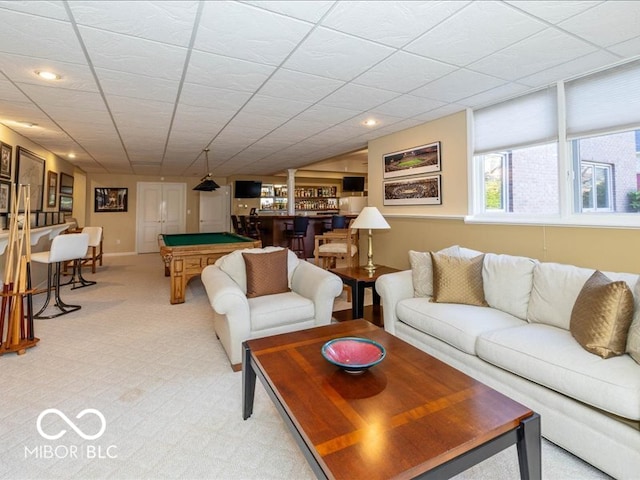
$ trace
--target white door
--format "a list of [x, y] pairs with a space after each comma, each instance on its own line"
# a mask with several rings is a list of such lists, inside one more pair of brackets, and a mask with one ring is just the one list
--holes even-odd
[[218, 190], [211, 192], [200, 192], [199, 215], [199, 232], [226, 232], [230, 231], [230, 186], [221, 186]]
[[183, 233], [186, 228], [186, 214], [185, 210], [186, 200], [186, 184], [182, 183], [171, 184], [169, 183], [137, 182], [137, 231], [136, 248], [138, 253], [159, 252], [158, 235], [166, 233]]

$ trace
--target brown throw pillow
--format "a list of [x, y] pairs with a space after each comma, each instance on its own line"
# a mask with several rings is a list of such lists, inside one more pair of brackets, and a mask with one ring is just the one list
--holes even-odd
[[487, 306], [484, 296], [482, 273], [484, 254], [471, 258], [451, 256], [432, 252], [431, 255], [433, 267], [433, 294], [432, 301], [439, 303], [454, 303], [481, 306]]
[[576, 300], [571, 314], [570, 325], [570, 331], [579, 344], [588, 351], [605, 359], [625, 353], [626, 348], [627, 334], [633, 317], [634, 307], [634, 301], [632, 293], [625, 281], [612, 281], [599, 271], [595, 271], [591, 277], [587, 280]]
[[242, 253], [245, 264], [247, 283], [247, 297], [252, 298], [267, 295], [288, 292], [287, 259], [287, 249], [264, 253]]

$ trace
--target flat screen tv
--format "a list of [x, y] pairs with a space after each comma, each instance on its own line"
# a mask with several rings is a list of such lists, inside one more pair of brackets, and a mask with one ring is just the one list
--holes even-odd
[[234, 194], [234, 198], [259, 198], [261, 195], [261, 191], [262, 181], [252, 181], [238, 180], [235, 181]]
[[363, 192], [365, 188], [365, 177], [360, 177], [348, 176], [343, 178], [342, 191], [347, 192]]

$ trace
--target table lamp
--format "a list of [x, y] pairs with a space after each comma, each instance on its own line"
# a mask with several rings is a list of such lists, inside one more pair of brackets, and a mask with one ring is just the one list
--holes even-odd
[[359, 229], [368, 229], [368, 264], [364, 267], [371, 275], [375, 270], [375, 266], [373, 263], [372, 236], [372, 229], [389, 229], [390, 226], [376, 207], [364, 207], [363, 209], [351, 226], [352, 228]]

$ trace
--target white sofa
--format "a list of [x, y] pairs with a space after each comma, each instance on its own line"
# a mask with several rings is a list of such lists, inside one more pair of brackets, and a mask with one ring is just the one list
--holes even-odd
[[[483, 261], [482, 280], [487, 307], [448, 303], [431, 303], [432, 289], [429, 266], [419, 265], [419, 255], [412, 258], [414, 269], [381, 276], [375, 284], [382, 301], [385, 330], [533, 409], [541, 415], [542, 433], [544, 437], [616, 478], [640, 478], [640, 365], [628, 354], [604, 359], [583, 349], [569, 331], [571, 311], [581, 289], [594, 270], [553, 263], [542, 263], [529, 258], [504, 255], [486, 254]], [[640, 335], [640, 284], [636, 274], [603, 272], [612, 280], [625, 280], [633, 292], [635, 304], [634, 321], [628, 334]], [[472, 256], [481, 253], [460, 248], [460, 255]]]
[[334, 299], [342, 293], [343, 285], [339, 277], [299, 258], [288, 250], [288, 276], [290, 292], [247, 298], [247, 280], [242, 252], [257, 254], [282, 250], [282, 247], [266, 247], [262, 249], [252, 249], [238, 250], [222, 257], [213, 264], [204, 268], [200, 276], [214, 312], [214, 329], [235, 369], [242, 363], [242, 342], [249, 339], [278, 334], [327, 324], [331, 322]]

